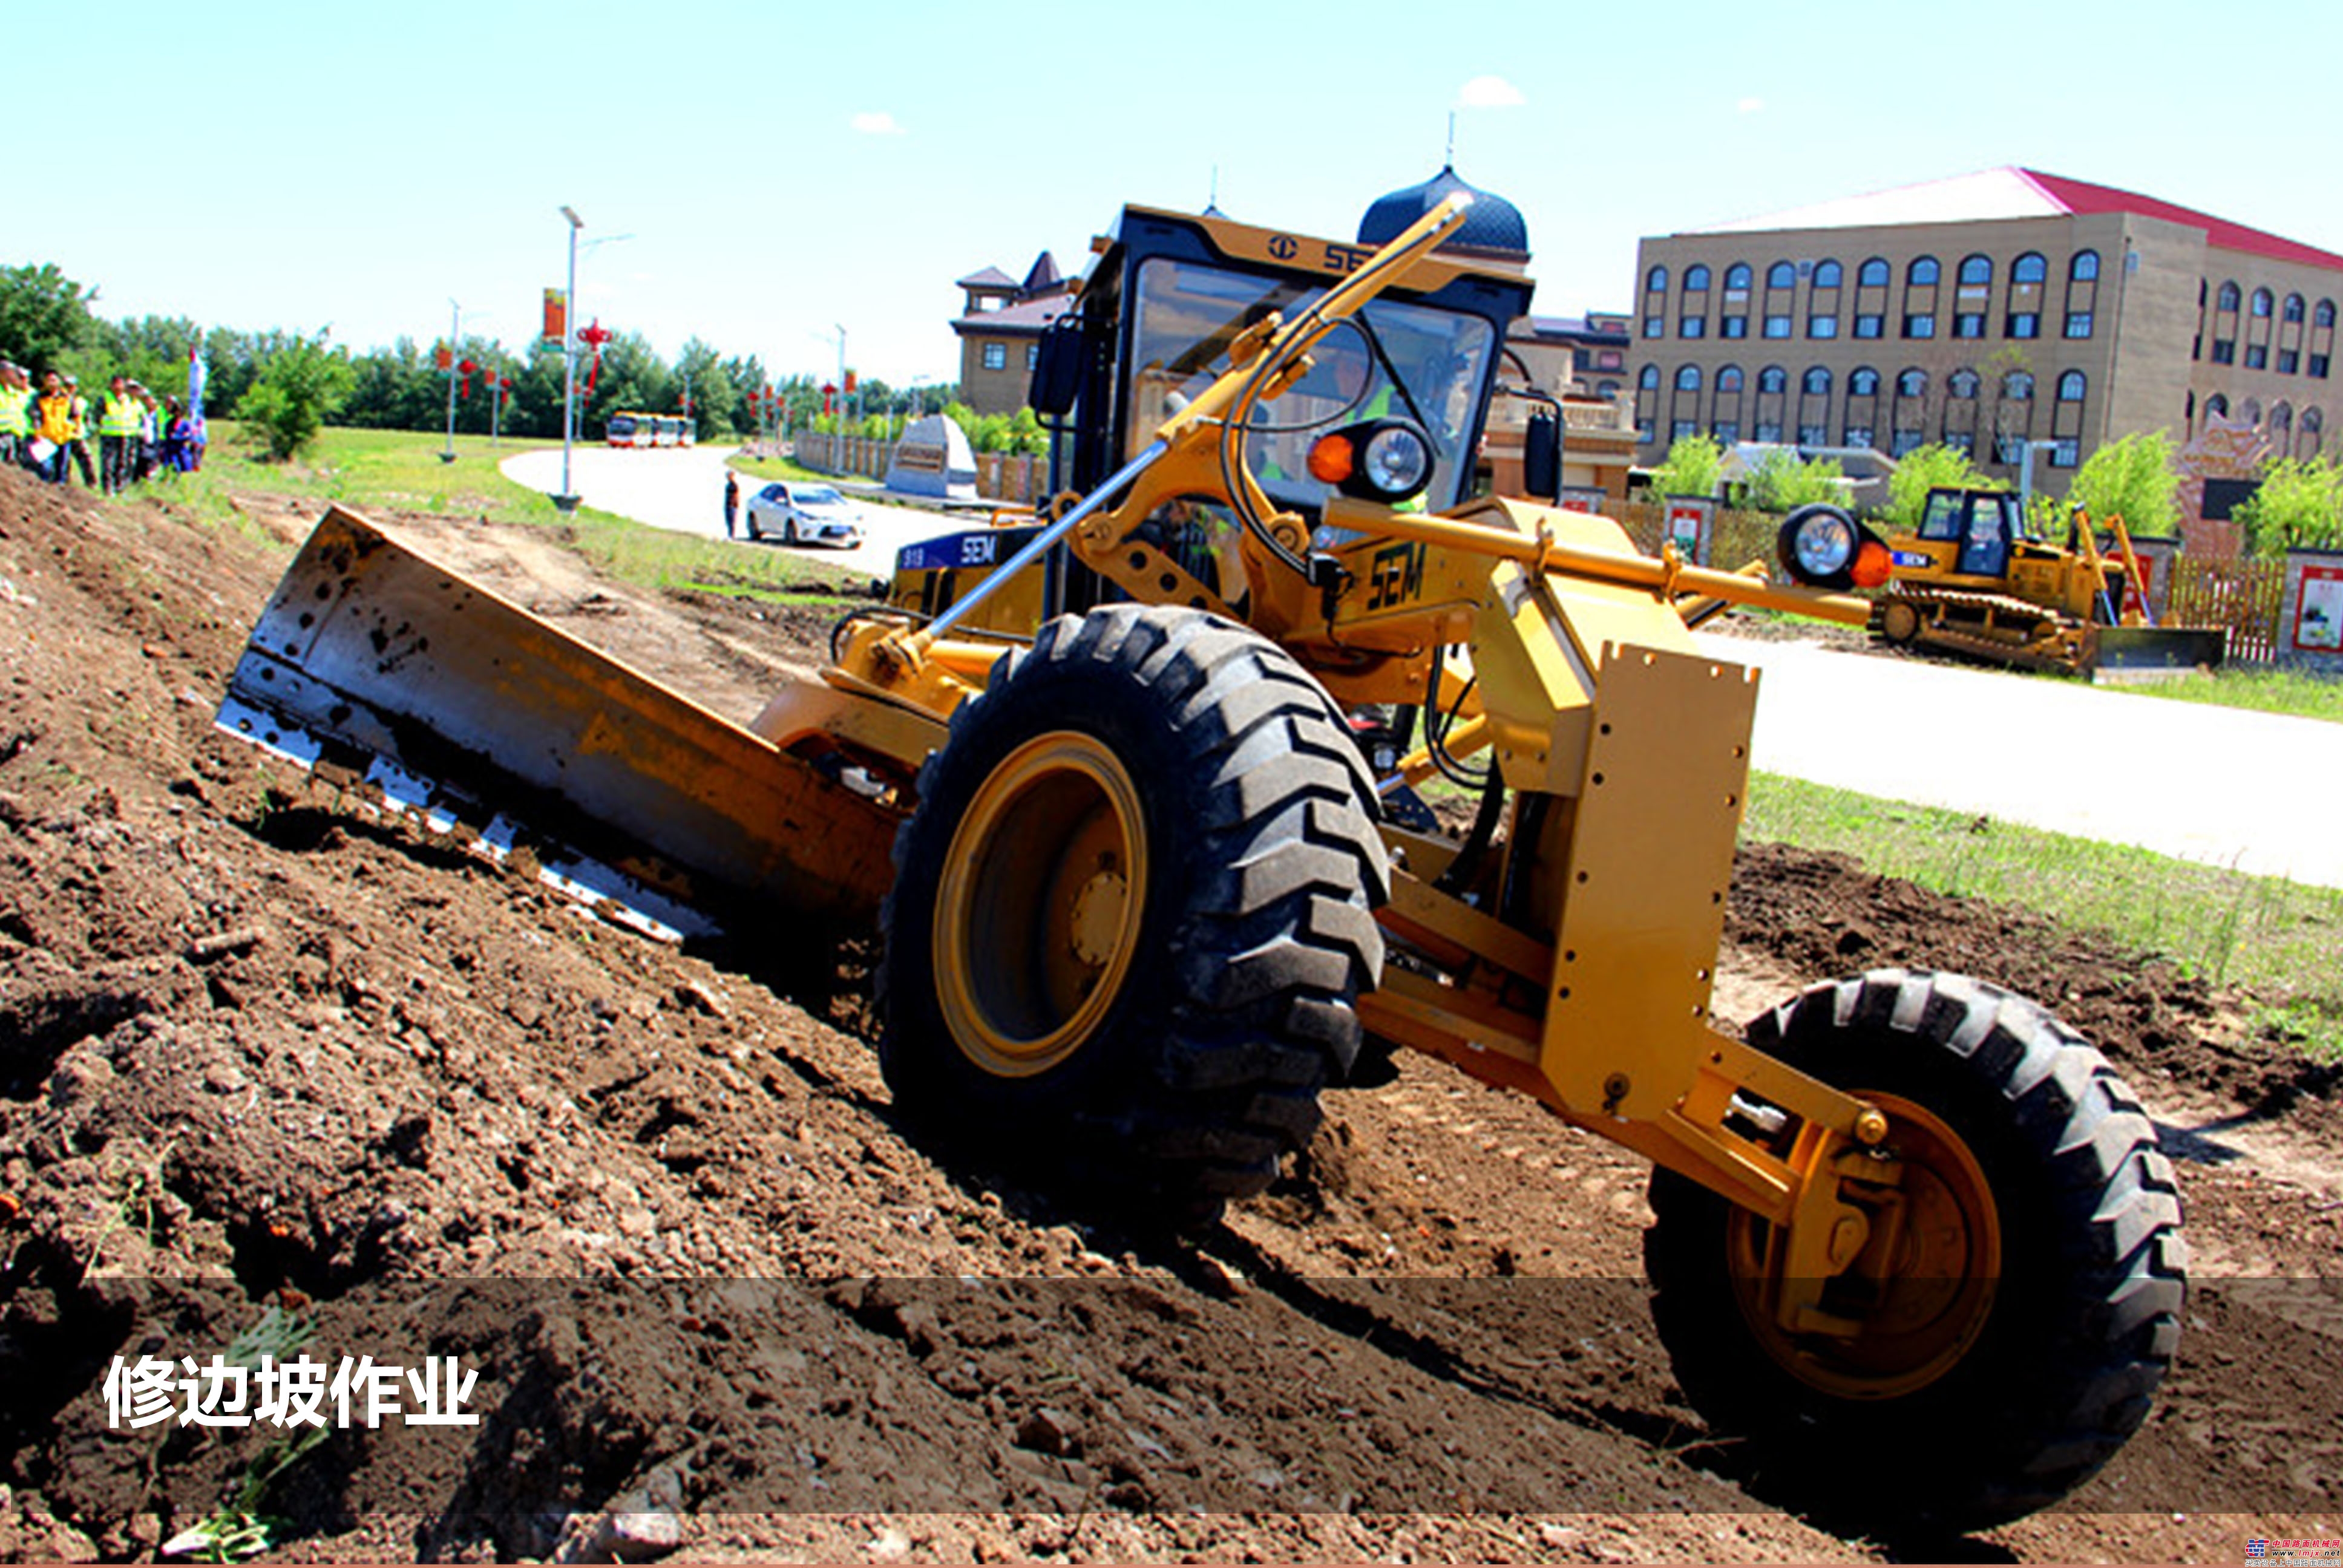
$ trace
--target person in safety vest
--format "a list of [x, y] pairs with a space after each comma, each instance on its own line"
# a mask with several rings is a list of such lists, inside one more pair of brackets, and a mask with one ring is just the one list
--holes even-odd
[[101, 488], [108, 495], [117, 494], [132, 481], [141, 409], [124, 376], [117, 374], [111, 378], [99, 417]]
[[45, 480], [56, 484], [65, 484], [69, 448], [75, 431], [72, 394], [58, 373], [52, 369], [44, 374], [42, 393], [35, 404], [33, 436], [29, 450], [35, 469]]
[[[67, 446], [68, 454], [80, 473], [84, 486], [96, 488], [97, 482], [86, 439], [89, 414], [88, 401], [79, 393], [77, 378], [69, 373], [63, 377], [68, 394], [71, 420], [71, 432]], [[60, 483], [65, 481], [61, 471]]]
[[34, 397], [27, 371], [12, 362], [0, 359], [0, 467], [15, 467], [25, 463], [25, 448], [31, 437]]

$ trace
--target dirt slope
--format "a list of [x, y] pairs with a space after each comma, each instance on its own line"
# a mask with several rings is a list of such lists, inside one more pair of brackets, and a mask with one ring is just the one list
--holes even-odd
[[[316, 1313], [320, 1356], [458, 1354], [482, 1372], [479, 1428], [342, 1432], [286, 1469], [267, 1496], [289, 1557], [538, 1556], [589, 1544], [600, 1509], [679, 1509], [690, 1553], [940, 1558], [1857, 1559], [1879, 1549], [1771, 1510], [1700, 1437], [1650, 1333], [1638, 1271], [1644, 1172], [1607, 1146], [1427, 1061], [1380, 1090], [1340, 1093], [1303, 1169], [1197, 1243], [1131, 1238], [1071, 1202], [938, 1165], [895, 1130], [852, 991], [793, 999], [778, 988], [801, 933], [781, 918], [728, 953], [689, 954], [630, 937], [440, 846], [374, 826], [209, 727], [218, 690], [284, 553], [141, 502], [104, 505], [0, 475], [0, 1556], [138, 1556], [223, 1503], [262, 1451], [256, 1433], [176, 1428], [108, 1433], [100, 1386], [116, 1354], [210, 1355], [277, 1304]], [[1810, 978], [1895, 961], [1956, 966], [2044, 997], [2117, 1057], [2175, 1129], [2201, 1280], [2180, 1364], [2148, 1432], [2070, 1507], [1967, 1543], [1901, 1543], [1900, 1551], [2065, 1561], [2237, 1560], [2244, 1535], [2335, 1533], [2343, 1451], [2343, 1165], [2334, 1154], [2334, 1081], [2239, 1037], [2231, 1001], [2125, 955], [1778, 849], [1744, 856], [1720, 1010], [1745, 1016]], [[721, 709], [746, 718], [778, 675], [820, 657], [822, 627], [732, 602], [659, 600], [596, 580], [565, 551], [461, 519], [397, 518], [437, 554]], [[256, 497], [246, 515], [288, 543], [307, 519]]]

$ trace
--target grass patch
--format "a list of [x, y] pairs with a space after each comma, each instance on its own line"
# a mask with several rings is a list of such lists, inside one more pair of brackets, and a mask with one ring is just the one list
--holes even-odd
[[768, 479], [799, 482], [840, 483], [869, 483], [859, 476], [839, 476], [822, 473], [783, 457], [763, 457], [746, 459], [736, 457], [727, 466], [745, 475], [750, 475]]
[[2067, 926], [2102, 932], [2126, 947], [2162, 956], [2212, 981], [2244, 986], [2303, 1020], [2306, 1039], [2343, 1039], [2343, 890], [2300, 885], [2282, 878], [2259, 877], [1961, 812], [1886, 800], [1766, 773], [1754, 773], [1751, 783], [1745, 836], [1853, 855], [1873, 872], [1909, 879], [1936, 890], [2020, 905]]
[[623, 582], [645, 588], [680, 588], [780, 599], [838, 591], [842, 582], [860, 587], [860, 574], [846, 574], [763, 547], [654, 528], [589, 507], [564, 515], [548, 498], [505, 477], [498, 465], [518, 451], [559, 445], [549, 440], [509, 438], [493, 447], [485, 437], [458, 436], [454, 463], [443, 462], [444, 434], [328, 427], [301, 457], [284, 463], [266, 462], [230, 421], [214, 421], [212, 447], [201, 474], [182, 477], [161, 499], [187, 506], [196, 518], [266, 538], [228, 504], [232, 493], [270, 494], [344, 505], [364, 513], [407, 511], [449, 517], [477, 517], [493, 524], [556, 529], [598, 569]]
[[2127, 694], [2207, 704], [2343, 723], [2343, 681], [2293, 670], [2241, 666], [2162, 681], [2148, 682], [2124, 689]]

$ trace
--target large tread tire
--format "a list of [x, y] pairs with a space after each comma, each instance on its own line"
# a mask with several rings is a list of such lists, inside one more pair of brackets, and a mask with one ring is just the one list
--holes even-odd
[[2176, 1177], [2146, 1113], [2099, 1052], [2036, 1005], [1967, 977], [1890, 970], [1812, 988], [1751, 1024], [1751, 1043], [1835, 1084], [1922, 1104], [1956, 1130], [1985, 1174], [2000, 1221], [2003, 1267], [1980, 1332], [1934, 1382], [1894, 1397], [1850, 1397], [1795, 1373], [1754, 1332], [1729, 1276], [1730, 1206], [1684, 1176], [1655, 1171], [1645, 1250], [1655, 1324], [1686, 1396], [1736, 1452], [1757, 1494], [1883, 1535], [1985, 1529], [2048, 1506], [2097, 1473], [2143, 1422], [2175, 1351], [2184, 1308], [2186, 1258]]
[[[900, 1111], [921, 1131], [983, 1156], [1110, 1191], [1153, 1218], [1185, 1223], [1212, 1217], [1225, 1201], [1262, 1191], [1317, 1130], [1319, 1090], [1348, 1070], [1361, 1040], [1354, 998], [1379, 979], [1383, 942], [1373, 912], [1389, 890], [1371, 776], [1325, 691], [1281, 648], [1234, 623], [1186, 608], [1120, 605], [1046, 624], [1031, 648], [1004, 655], [983, 693], [963, 703], [918, 780], [919, 807], [897, 837], [897, 877], [883, 910], [880, 1064]], [[1103, 741], [1138, 786], [1151, 869], [1133, 963], [1103, 1016], [1070, 1055], [1036, 1075], [1002, 1076], [959, 1044], [938, 994], [935, 910], [956, 830], [994, 769], [1037, 737], [1072, 730]]]

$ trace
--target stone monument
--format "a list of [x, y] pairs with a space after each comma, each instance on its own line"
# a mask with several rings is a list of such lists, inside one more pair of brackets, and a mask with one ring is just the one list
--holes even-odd
[[894, 449], [885, 480], [888, 489], [935, 498], [974, 501], [977, 498], [977, 476], [973, 452], [964, 433], [947, 415], [932, 414], [912, 422]]

